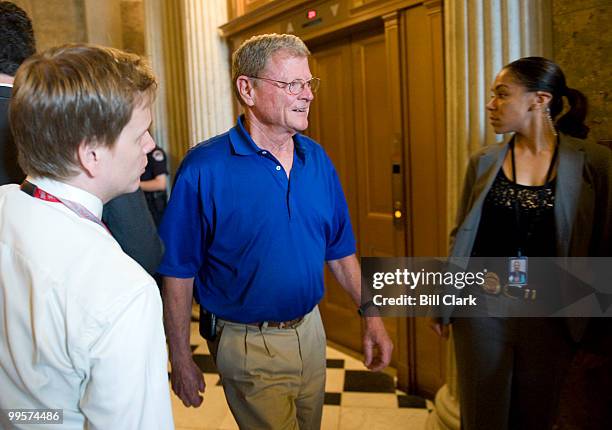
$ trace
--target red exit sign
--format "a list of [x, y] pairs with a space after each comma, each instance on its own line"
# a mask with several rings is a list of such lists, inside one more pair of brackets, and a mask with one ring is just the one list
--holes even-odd
[[308, 10], [307, 12], [307, 16], [308, 20], [312, 20], [316, 18], [317, 16], [317, 11], [315, 10]]

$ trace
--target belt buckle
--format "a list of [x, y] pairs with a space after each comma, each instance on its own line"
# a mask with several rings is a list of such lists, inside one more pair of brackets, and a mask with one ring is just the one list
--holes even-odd
[[484, 282], [480, 287], [487, 293], [494, 296], [500, 294], [502, 289], [500, 279], [498, 275], [494, 272], [488, 271], [485, 276]]
[[259, 323], [252, 323], [261, 328], [266, 328], [271, 327], [269, 328], [284, 329], [291, 329], [297, 327], [304, 319], [304, 317], [300, 317], [295, 319], [286, 321], [279, 322], [275, 321], [266, 321]]
[[[504, 295], [510, 298], [515, 299], [520, 299], [528, 301], [528, 300], [535, 301], [536, 299], [536, 294], [537, 290], [534, 288], [528, 288], [521, 286], [505, 284], [504, 289]], [[514, 294], [515, 291], [519, 294]]]
[[280, 329], [284, 329], [286, 328], [291, 329], [296, 327], [303, 321], [303, 317], [300, 317], [295, 319], [287, 321], [279, 322], [278, 324], [278, 328]]

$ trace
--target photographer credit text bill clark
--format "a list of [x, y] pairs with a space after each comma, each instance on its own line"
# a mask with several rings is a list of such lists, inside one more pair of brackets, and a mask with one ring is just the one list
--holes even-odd
[[477, 298], [471, 294], [465, 297], [460, 297], [452, 294], [448, 294], [441, 296], [437, 294], [420, 294], [417, 301], [417, 296], [412, 296], [404, 294], [398, 297], [385, 297], [379, 294], [374, 296], [372, 300], [375, 306], [379, 307], [384, 306], [437, 306], [441, 304], [449, 306], [477, 306]]

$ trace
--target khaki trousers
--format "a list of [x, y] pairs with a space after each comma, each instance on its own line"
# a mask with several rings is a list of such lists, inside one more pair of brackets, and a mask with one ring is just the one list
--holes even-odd
[[325, 352], [326, 339], [318, 307], [314, 307], [298, 327], [291, 329], [281, 329], [264, 326], [260, 327], [220, 320], [218, 325], [216, 342], [209, 342], [209, 348], [216, 363], [227, 400], [233, 415], [241, 429], [265, 430], [313, 430], [320, 429], [324, 396], [326, 364]]

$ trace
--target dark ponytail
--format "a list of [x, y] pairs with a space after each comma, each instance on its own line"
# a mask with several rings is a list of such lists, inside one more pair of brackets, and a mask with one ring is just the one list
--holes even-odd
[[588, 102], [586, 96], [578, 90], [567, 87], [565, 77], [560, 67], [552, 61], [542, 57], [524, 57], [508, 64], [505, 68], [509, 70], [517, 81], [529, 91], [544, 91], [550, 93], [552, 97], [549, 107], [551, 116], [554, 120], [563, 110], [563, 96], [567, 97], [570, 109], [556, 121], [556, 128], [563, 133], [581, 139], [586, 139], [590, 128], [584, 124], [587, 113]]
[[566, 95], [571, 109], [556, 121], [556, 125], [559, 131], [566, 134], [577, 138], [584, 139], [586, 138], [589, 132], [589, 127], [584, 124], [588, 108], [588, 102], [586, 96], [578, 90], [570, 88], [566, 88]]

